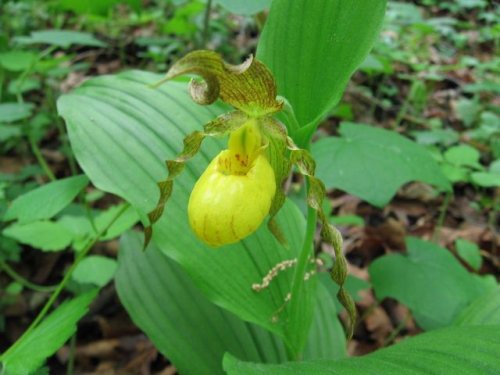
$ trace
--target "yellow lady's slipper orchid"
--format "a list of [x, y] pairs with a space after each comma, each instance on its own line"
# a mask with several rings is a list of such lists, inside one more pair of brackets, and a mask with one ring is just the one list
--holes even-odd
[[275, 175], [271, 166], [263, 152], [262, 137], [256, 121], [250, 120], [231, 134], [228, 144], [228, 149], [221, 152], [214, 158], [195, 185], [190, 197], [188, 208], [189, 221], [193, 230], [199, 238], [208, 244], [215, 247], [236, 242], [254, 232], [260, 225], [269, 212], [276, 189]]
[[[173, 181], [182, 171], [186, 162], [197, 154], [204, 138], [220, 136], [230, 133], [227, 150], [220, 152], [209, 165], [195, 185], [188, 204], [188, 217], [192, 229], [201, 240], [212, 246], [219, 246], [236, 242], [253, 233], [269, 214], [268, 228], [279, 242], [287, 243], [275, 219], [286, 198], [280, 187], [290, 172], [292, 165], [296, 165], [299, 172], [308, 180], [307, 204], [316, 214], [308, 213], [308, 232], [313, 233], [316, 215], [322, 225], [321, 237], [333, 247], [336, 257], [331, 276], [339, 286], [338, 298], [351, 317], [350, 332], [352, 336], [356, 312], [354, 302], [343, 286], [347, 275], [347, 263], [342, 250], [342, 239], [340, 233], [330, 224], [322, 204], [325, 194], [325, 186], [315, 175], [315, 161], [307, 150], [300, 149], [287, 132], [287, 128], [271, 116], [286, 107], [286, 100], [277, 97], [277, 87], [272, 75], [265, 65], [256, 59], [250, 58], [240, 65], [231, 65], [224, 62], [221, 56], [212, 51], [194, 51], [177, 61], [169, 70], [164, 78], [152, 87], [157, 87], [164, 82], [184, 74], [197, 74], [203, 78], [203, 82], [192, 80], [189, 86], [190, 95], [196, 103], [204, 105], [214, 103], [218, 98], [234, 107], [235, 111], [225, 113], [204, 125], [202, 130], [195, 131], [184, 138], [184, 148], [176, 158], [166, 161], [168, 175], [166, 179], [158, 182], [160, 194], [156, 207], [147, 214], [151, 225], [145, 227], [145, 247], [152, 237], [152, 225], [158, 221], [173, 190]], [[301, 278], [307, 279], [311, 274], [305, 267], [310, 253], [302, 251], [301, 256], [296, 262], [280, 263], [270, 271], [270, 275], [296, 263], [301, 269], [294, 278], [294, 290]], [[253, 290], [265, 288], [270, 276], [265, 276], [263, 285], [257, 283]], [[289, 113], [293, 119], [293, 111]]]

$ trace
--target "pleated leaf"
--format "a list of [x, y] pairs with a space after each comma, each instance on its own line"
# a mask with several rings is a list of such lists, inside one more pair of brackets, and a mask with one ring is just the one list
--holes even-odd
[[463, 326], [468, 325], [487, 325], [491, 324], [500, 325], [500, 286], [497, 286], [496, 288], [485, 294], [474, 301], [466, 308], [461, 313], [454, 322], [455, 325]]
[[[147, 213], [155, 207], [159, 194], [156, 182], [164, 179], [167, 173], [164, 161], [175, 157], [182, 148], [183, 137], [207, 123], [222, 112], [221, 105], [199, 106], [192, 102], [185, 83], [168, 82], [158, 89], [152, 89], [147, 86], [160, 80], [161, 76], [136, 71], [113, 76], [101, 77], [87, 81], [75, 91], [62, 97], [58, 103], [59, 112], [66, 121], [73, 150], [80, 165], [96, 187], [120, 196], [132, 204], [147, 225]], [[172, 195], [166, 206], [164, 214], [154, 227], [153, 240], [165, 254], [180, 263], [203, 293], [216, 304], [231, 311], [243, 319], [256, 323], [285, 338], [291, 347], [299, 348], [304, 344], [287, 338], [289, 324], [286, 298], [290, 290], [293, 269], [284, 270], [267, 289], [258, 293], [252, 290], [252, 285], [259, 282], [279, 262], [296, 258], [303, 238], [305, 222], [298, 209], [288, 201], [276, 219], [291, 246], [287, 249], [280, 245], [264, 225], [253, 235], [238, 243], [215, 250], [204, 245], [190, 231], [187, 216], [187, 202], [192, 187], [210, 161], [223, 147], [224, 143], [209, 138], [203, 143], [200, 153], [189, 162], [181, 175], [176, 178]], [[308, 320], [312, 319], [313, 299], [308, 298], [301, 317], [306, 331]], [[303, 293], [314, 293], [314, 283], [307, 281]], [[294, 337], [307, 338], [294, 332]]]
[[278, 94], [285, 96], [292, 105], [300, 126], [312, 125], [309, 130], [313, 131], [316, 124], [339, 100], [350, 77], [368, 53], [377, 37], [383, 18], [386, 4], [386, 0], [358, 0], [354, 1], [336, 0], [273, 0], [269, 16], [259, 42], [257, 53], [257, 57], [267, 65], [274, 75], [278, 86]]
[[337, 309], [332, 295], [321, 282], [318, 282], [317, 295], [317, 302], [313, 320], [310, 330], [308, 340], [304, 349], [303, 357], [305, 360], [328, 359], [340, 359], [346, 357], [346, 340], [344, 330], [337, 316]]
[[[238, 357], [250, 361], [269, 363], [278, 363], [286, 361], [285, 348], [282, 341], [274, 335], [253, 324], [244, 322], [233, 314], [216, 306], [203, 296], [179, 265], [167, 257], [155, 246], [151, 246], [146, 253], [141, 252], [142, 238], [137, 232], [129, 232], [123, 236], [120, 243], [119, 264], [115, 280], [118, 293], [121, 301], [136, 324], [144, 331], [157, 347], [178, 369], [183, 374], [215, 374], [222, 373], [222, 357], [225, 352], [229, 352]], [[345, 334], [336, 316], [335, 302], [323, 285], [318, 285], [315, 314], [304, 353], [304, 359], [339, 359], [346, 356]]]
[[416, 337], [407, 339], [391, 347], [379, 350], [366, 356], [346, 359], [339, 361], [327, 361], [323, 360], [288, 363], [279, 365], [272, 365], [258, 364], [239, 361], [233, 355], [226, 355], [224, 359], [224, 368], [229, 375], [299, 375], [303, 374], [326, 375], [370, 375], [374, 374], [395, 375], [407, 374], [418, 375], [437, 374], [472, 375], [497, 374], [500, 367], [500, 326], [496, 325], [486, 326], [454, 327], [423, 334]]
[[203, 296], [180, 266], [166, 256], [155, 246], [150, 246], [147, 252], [142, 253], [142, 238], [138, 233], [130, 232], [123, 236], [120, 243], [119, 264], [115, 282], [120, 299], [133, 320], [149, 337], [162, 354], [172, 361], [181, 374], [223, 374], [222, 365], [223, 354], [228, 351], [239, 357], [252, 361], [277, 363], [286, 360], [285, 348], [281, 340], [274, 335], [253, 324], [244, 322], [233, 314], [216, 306]]

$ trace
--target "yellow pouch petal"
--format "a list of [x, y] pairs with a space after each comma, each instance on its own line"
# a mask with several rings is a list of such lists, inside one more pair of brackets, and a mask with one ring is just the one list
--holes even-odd
[[210, 164], [195, 185], [191, 194], [188, 207], [188, 212], [190, 224], [196, 235], [203, 241], [210, 245], [215, 247], [236, 242], [246, 237], [255, 231], [260, 225], [269, 212], [276, 189], [274, 171], [264, 155], [257, 156], [253, 163], [245, 174], [228, 174], [224, 164], [228, 160], [232, 160], [232, 150], [225, 150], [220, 153]]

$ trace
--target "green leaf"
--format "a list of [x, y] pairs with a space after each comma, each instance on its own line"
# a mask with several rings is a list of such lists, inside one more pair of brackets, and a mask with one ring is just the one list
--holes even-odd
[[479, 163], [480, 155], [478, 150], [466, 144], [462, 144], [449, 149], [444, 153], [444, 157], [447, 161], [453, 165], [458, 166], [465, 166], [478, 169], [483, 169], [482, 165]]
[[13, 122], [24, 119], [30, 117], [33, 109], [33, 104], [29, 103], [4, 103], [0, 105], [0, 122]]
[[[177, 264], [160, 252], [156, 246], [151, 246], [145, 253], [141, 251], [142, 243], [141, 237], [137, 233], [129, 232], [122, 237], [120, 245], [119, 266], [115, 282], [121, 300], [134, 321], [150, 338], [159, 350], [171, 360], [182, 374], [222, 373], [221, 360], [224, 352], [228, 351], [244, 359], [270, 363], [286, 361], [285, 347], [277, 337], [252, 324], [243, 322], [231, 313], [217, 307], [204, 297], [185, 273]], [[345, 357], [346, 353], [344, 332], [337, 318], [334, 301], [324, 287], [319, 286], [314, 319], [304, 354], [304, 359], [336, 359]], [[206, 350], [206, 342], [210, 342], [210, 351]]]
[[6, 52], [0, 53], [0, 65], [7, 70], [15, 72], [21, 72], [28, 69], [35, 61], [37, 57], [36, 53], [25, 51], [19, 51], [14, 50]]
[[17, 125], [4, 125], [0, 124], [0, 142], [4, 142], [12, 138], [19, 137], [22, 135], [22, 128]]
[[443, 163], [441, 166], [441, 170], [443, 174], [449, 181], [453, 183], [462, 182], [467, 182], [469, 179], [469, 170], [468, 168], [456, 166], [448, 163]]
[[300, 126], [312, 125], [312, 131], [317, 124], [339, 101], [350, 77], [358, 66], [363, 62], [376, 38], [383, 19], [386, 0], [363, 0], [353, 1], [331, 0], [274, 0], [263, 32], [258, 45], [257, 57], [265, 63], [273, 73], [278, 85], [278, 93], [286, 97], [292, 106]]
[[500, 286], [496, 288], [478, 298], [465, 309], [462, 312], [452, 324], [462, 326], [477, 325], [500, 325]]
[[478, 271], [481, 268], [482, 260], [479, 247], [474, 243], [461, 239], [457, 239], [455, 243], [457, 252], [460, 257], [471, 266], [474, 270]]
[[46, 359], [52, 355], [75, 333], [77, 322], [86, 314], [89, 305], [95, 297], [98, 292], [92, 291], [66, 302], [60, 306], [40, 323], [34, 330], [0, 356], [0, 359], [3, 366], [3, 372], [7, 375], [24, 375], [32, 373], [40, 367]]
[[238, 360], [230, 354], [226, 354], [224, 358], [224, 368], [229, 375], [296, 375], [303, 374], [326, 375], [366, 375], [377, 374], [392, 375], [409, 374], [416, 375], [439, 374], [472, 375], [496, 374], [500, 365], [498, 354], [500, 350], [500, 325], [486, 326], [454, 327], [423, 334], [405, 340], [391, 347], [379, 350], [371, 354], [360, 357], [355, 357], [339, 361], [322, 361], [296, 362], [274, 365], [247, 363]]
[[58, 251], [63, 250], [71, 244], [73, 238], [70, 232], [63, 226], [58, 223], [50, 221], [37, 221], [24, 224], [20, 224], [16, 223], [11, 225], [3, 230], [2, 234], [7, 237], [13, 238], [19, 242], [44, 251]]
[[91, 256], [88, 256], [81, 261], [75, 269], [72, 275], [72, 280], [81, 284], [92, 284], [98, 287], [102, 287], [109, 283], [113, 279], [117, 266], [117, 262], [113, 259], [102, 256], [95, 255]]
[[[130, 207], [120, 215], [120, 216], [108, 229], [101, 238], [102, 241], [109, 240], [117, 237], [121, 234], [129, 229], [139, 221], [139, 217], [137, 211], [132, 207]], [[95, 225], [98, 231], [99, 231], [106, 227], [111, 220], [115, 217], [120, 210], [122, 210], [124, 204], [120, 204], [111, 207], [106, 210], [95, 217]]]
[[[124, 204], [119, 204], [110, 207], [104, 211], [96, 213], [92, 213], [95, 229], [92, 226], [87, 215], [82, 214], [78, 215], [67, 214], [62, 216], [57, 222], [71, 232], [73, 239], [73, 246], [75, 250], [79, 251], [87, 244], [89, 240], [95, 236], [97, 232], [103, 230], [122, 208]], [[136, 211], [133, 207], [128, 207], [101, 237], [102, 242], [108, 240], [115, 238], [130, 228], [138, 222], [139, 217]]]
[[18, 79], [10, 81], [8, 87], [7, 91], [12, 95], [16, 95], [39, 89], [41, 88], [41, 83], [39, 79], [33, 78], [28, 78], [24, 79]]
[[98, 47], [105, 47], [107, 44], [95, 38], [92, 34], [84, 32], [65, 30], [44, 30], [42, 31], [35, 31], [31, 32], [30, 36], [18, 37], [15, 39], [22, 44], [47, 44], [57, 46], [63, 48], [67, 48], [73, 45], [78, 45]]
[[338, 226], [356, 226], [363, 227], [365, 224], [364, 218], [357, 215], [342, 215], [340, 216], [331, 216], [329, 219], [330, 223], [335, 225]]
[[[336, 294], [331, 294], [322, 283], [318, 283], [316, 308], [314, 314], [315, 314], [303, 355], [304, 360], [325, 359], [340, 359], [346, 357], [346, 342], [344, 330], [337, 316], [338, 311], [336, 305], [341, 306], [336, 297]], [[338, 292], [338, 286], [332, 282], [331, 278], [325, 273], [324, 275], [328, 277], [329, 282], [335, 286]]]
[[499, 187], [500, 185], [500, 173], [496, 172], [497, 173], [491, 172], [475, 172], [471, 174], [471, 181], [476, 184], [480, 186], [488, 188], [491, 187]]
[[150, 338], [161, 353], [171, 360], [181, 374], [223, 374], [221, 363], [224, 352], [228, 351], [248, 360], [264, 362], [280, 362], [286, 359], [284, 344], [277, 337], [253, 324], [244, 322], [233, 314], [214, 305], [196, 288], [193, 282], [177, 263], [170, 259], [154, 245], [150, 246], [145, 253], [142, 249], [142, 237], [136, 233], [130, 232], [123, 236], [120, 243], [119, 264], [115, 282], [119, 297], [132, 319]]
[[18, 219], [19, 223], [26, 223], [42, 219], [49, 219], [55, 215], [72, 202], [81, 190], [86, 187], [89, 181], [85, 175], [80, 175], [55, 181], [39, 187], [16, 198], [8, 209], [3, 218], [4, 221]]
[[243, 15], [252, 15], [262, 11], [269, 7], [271, 3], [271, 0], [254, 0], [250, 1], [246, 0], [216, 0], [219, 4], [231, 12], [236, 14]]
[[88, 0], [84, 1], [74, 0], [59, 0], [54, 5], [59, 7], [64, 10], [69, 10], [79, 15], [97, 15], [104, 16], [108, 15], [117, 4], [127, 3], [131, 8], [137, 12], [140, 12], [141, 8], [141, 0]]
[[421, 146], [402, 136], [393, 132], [371, 126], [344, 122], [340, 127], [339, 132], [342, 137], [327, 137], [313, 144], [312, 151], [317, 163], [317, 175], [325, 184], [327, 188], [338, 188], [361, 198], [374, 205], [381, 207], [387, 204], [403, 184], [412, 181], [420, 181], [435, 185], [445, 190], [449, 190], [450, 186], [437, 164], [426, 150]]
[[496, 283], [493, 278], [479, 277], [468, 272], [453, 256], [449, 251], [429, 242], [409, 237], [407, 241], [408, 255], [394, 254], [384, 256], [374, 261], [368, 269], [377, 298], [381, 300], [386, 297], [392, 297], [408, 306], [411, 310], [418, 324], [425, 330], [429, 330], [450, 325], [456, 317], [464, 308], [478, 297], [492, 289]]
[[456, 143], [459, 139], [459, 133], [452, 129], [431, 129], [433, 130], [421, 131], [415, 131], [411, 133], [415, 138], [417, 143], [424, 145], [442, 144], [446, 146]]
[[[58, 102], [59, 112], [66, 121], [73, 150], [82, 168], [97, 188], [120, 196], [132, 204], [146, 224], [148, 212], [156, 205], [159, 195], [156, 183], [167, 176], [164, 160], [173, 159], [181, 149], [185, 135], [200, 128], [221, 113], [222, 106], [200, 106], [193, 104], [184, 83], [170, 82], [155, 90], [147, 86], [162, 78], [157, 75], [136, 71], [113, 76], [105, 76], [87, 81], [72, 93], [61, 97]], [[211, 160], [222, 149], [222, 142], [209, 138], [203, 145], [200, 152], [186, 167], [182, 175], [176, 178], [174, 190], [163, 215], [154, 228], [153, 240], [165, 254], [177, 261], [193, 279], [196, 285], [209, 299], [244, 319], [261, 325], [282, 337], [287, 337], [289, 325], [296, 324], [287, 320], [286, 296], [290, 291], [293, 269], [284, 270], [272, 282], [269, 288], [259, 293], [253, 291], [252, 285], [259, 282], [277, 263], [297, 257], [303, 238], [305, 223], [304, 218], [295, 206], [288, 201], [276, 218], [291, 246], [287, 249], [280, 245], [264, 225], [253, 235], [238, 243], [213, 250], [197, 240], [189, 227], [187, 216], [188, 197], [196, 180]], [[302, 337], [307, 338], [307, 320], [312, 319], [313, 299], [305, 299], [312, 302], [303, 304], [304, 313], [301, 317]], [[305, 282], [304, 294], [314, 294], [314, 282]], [[298, 349], [303, 343], [288, 341], [289, 345]]]

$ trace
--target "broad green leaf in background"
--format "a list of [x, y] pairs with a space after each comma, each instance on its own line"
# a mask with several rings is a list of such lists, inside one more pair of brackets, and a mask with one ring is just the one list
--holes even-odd
[[73, 45], [80, 45], [98, 47], [105, 47], [107, 44], [97, 39], [91, 33], [67, 30], [44, 30], [42, 31], [34, 31], [28, 36], [16, 37], [15, 40], [21, 44], [47, 44], [63, 48], [67, 48]]
[[471, 177], [472, 182], [480, 186], [485, 187], [500, 187], [500, 158], [490, 164], [488, 171], [484, 172], [472, 172]]
[[52, 182], [37, 188], [16, 198], [9, 207], [3, 218], [4, 221], [18, 219], [19, 223], [25, 223], [42, 219], [48, 219], [54, 216], [69, 204], [88, 183], [88, 178], [82, 174], [78, 176], [70, 177]]
[[470, 177], [472, 182], [477, 185], [480, 186], [488, 188], [495, 187], [499, 187], [500, 185], [500, 173], [486, 172], [473, 172]]
[[392, 297], [409, 307], [419, 326], [426, 330], [434, 329], [450, 325], [457, 316], [464, 308], [481, 295], [495, 288], [496, 283], [493, 277], [482, 277], [469, 273], [456, 259], [449, 251], [429, 242], [409, 237], [407, 241], [408, 255], [394, 254], [384, 256], [374, 261], [369, 268], [369, 272], [374, 290], [378, 299], [381, 300], [386, 297]]
[[361, 357], [355, 357], [338, 361], [317, 361], [293, 362], [277, 365], [258, 364], [243, 362], [228, 354], [224, 358], [224, 368], [229, 375], [300, 375], [304, 374], [325, 375], [371, 375], [375, 374], [394, 375], [408, 374], [417, 375], [440, 374], [469, 375], [492, 375], [497, 374], [500, 367], [500, 325], [482, 326], [452, 327], [419, 335], [389, 347]]
[[2, 234], [7, 237], [12, 238], [22, 243], [44, 251], [58, 251], [63, 250], [70, 245], [73, 239], [71, 232], [67, 230], [64, 226], [56, 222], [43, 220], [22, 224], [15, 223], [11, 225], [3, 230]]
[[480, 252], [478, 245], [472, 242], [461, 239], [457, 239], [455, 243], [457, 252], [460, 257], [475, 270], [477, 271], [481, 268], [482, 260]]
[[500, 286], [495, 288], [487, 293], [486, 293], [474, 301], [465, 309], [462, 312], [452, 324], [460, 326], [481, 325], [500, 325]]
[[261, 60], [270, 68], [276, 78], [279, 94], [285, 96], [291, 104], [300, 126], [310, 125], [306, 131], [311, 135], [318, 123], [339, 101], [350, 77], [365, 58], [377, 37], [384, 15], [386, 0], [360, 0], [354, 1], [332, 0], [273, 0], [269, 16], [259, 42], [257, 56]]
[[218, 5], [219, 4], [231, 12], [236, 14], [245, 15], [252, 15], [261, 11], [269, 7], [271, 3], [271, 0], [254, 0], [250, 1], [246, 0], [217, 0]]
[[142, 236], [137, 233], [129, 232], [123, 236], [120, 242], [119, 265], [115, 281], [119, 297], [132, 319], [150, 338], [161, 353], [171, 360], [181, 374], [222, 374], [222, 358], [224, 353], [228, 351], [239, 357], [254, 361], [276, 363], [286, 360], [285, 348], [281, 340], [272, 334], [253, 324], [244, 322], [231, 313], [218, 307], [209, 301], [195, 286], [190, 278], [177, 263], [171, 260], [154, 245], [150, 246], [146, 252], [142, 252]]
[[113, 278], [117, 267], [117, 263], [114, 259], [97, 255], [92, 255], [84, 258], [75, 269], [72, 275], [72, 280], [81, 284], [91, 284], [98, 287], [102, 287], [109, 283]]
[[10, 123], [8, 122], [13, 122], [24, 119], [30, 117], [33, 109], [33, 104], [29, 103], [2, 103], [0, 106], [0, 123], [5, 122]]
[[89, 305], [96, 296], [96, 291], [90, 291], [61, 305], [47, 317], [30, 333], [4, 353], [0, 357], [3, 368], [0, 373], [3, 375], [24, 375], [32, 373], [43, 364], [44, 360], [55, 353], [76, 331], [76, 324], [86, 313]]
[[444, 144], [442, 145], [449, 146], [457, 142], [460, 136], [458, 132], [452, 129], [433, 129], [431, 130], [425, 130], [415, 131], [411, 132], [412, 136], [415, 137], [416, 142], [423, 145]]
[[41, 83], [39, 79], [35, 78], [24, 78], [26, 79], [18, 78], [20, 79], [11, 80], [8, 85], [7, 91], [12, 95], [16, 95], [31, 91], [36, 90], [41, 88]]
[[0, 54], [0, 66], [7, 70], [17, 72], [21, 72], [28, 69], [36, 60], [38, 55], [34, 52], [13, 50], [1, 53]]
[[[155, 90], [147, 86], [162, 79], [157, 75], [136, 71], [113, 76], [106, 76], [87, 81], [79, 88], [58, 101], [58, 110], [66, 121], [73, 150], [80, 165], [97, 188], [119, 195], [130, 202], [146, 223], [146, 215], [156, 204], [159, 194], [156, 182], [165, 178], [167, 172], [163, 161], [174, 158], [182, 147], [183, 137], [216, 117], [223, 110], [220, 105], [202, 107], [191, 102], [185, 83], [170, 82]], [[202, 244], [192, 233], [187, 220], [187, 201], [194, 183], [209, 162], [223, 146], [223, 142], [209, 139], [203, 145], [200, 154], [188, 163], [182, 175], [176, 180], [172, 197], [169, 201], [162, 219], [155, 225], [153, 239], [162, 251], [181, 265], [193, 279], [195, 283], [209, 299], [246, 320], [257, 323], [287, 339], [287, 325], [298, 324], [287, 319], [286, 297], [290, 291], [293, 269], [288, 269], [275, 278], [268, 289], [258, 293], [252, 291], [252, 285], [259, 282], [279, 262], [296, 257], [301, 246], [305, 224], [303, 217], [295, 206], [288, 201], [278, 216], [278, 222], [287, 237], [290, 246], [287, 250], [277, 242], [264, 225], [255, 234], [236, 244], [214, 249]], [[314, 300], [309, 298], [312, 303], [304, 303], [304, 313], [301, 317], [301, 328], [295, 333], [297, 340], [287, 340], [298, 352], [307, 338], [309, 325], [313, 315]], [[305, 293], [314, 293], [315, 277], [306, 283]]]
[[382, 207], [388, 203], [402, 185], [411, 181], [420, 181], [432, 184], [444, 190], [450, 190], [450, 184], [443, 175], [439, 167], [428, 152], [423, 147], [400, 135], [390, 131], [366, 125], [342, 122], [339, 131], [341, 137], [330, 137], [324, 138], [313, 144], [312, 152], [317, 162], [317, 176], [323, 180], [327, 188], [338, 188], [356, 196], [376, 206]]

